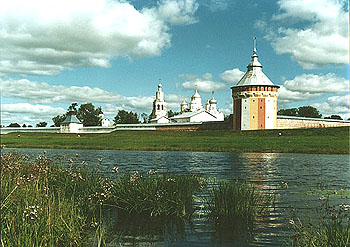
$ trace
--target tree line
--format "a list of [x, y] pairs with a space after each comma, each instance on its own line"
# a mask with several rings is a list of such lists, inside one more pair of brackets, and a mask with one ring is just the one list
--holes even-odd
[[[322, 116], [318, 110], [317, 108], [310, 106], [302, 106], [298, 108], [280, 109], [277, 113], [277, 115], [291, 116], [300, 117], [319, 118], [323, 117]], [[323, 118], [325, 119], [333, 119], [344, 120], [338, 115], [333, 115], [329, 116]]]
[[[77, 103], [72, 103], [67, 109], [66, 113], [59, 115], [55, 116], [52, 120], [54, 124], [50, 127], [59, 127], [69, 114], [73, 114], [82, 122], [84, 126], [101, 126], [101, 119], [99, 115], [102, 113], [101, 107], [96, 107], [91, 103], [81, 104], [79, 107]], [[151, 118], [151, 114], [143, 113], [139, 115], [135, 112], [123, 110], [119, 110], [114, 118], [114, 124], [136, 124], [141, 123], [140, 118], [142, 121], [142, 123], [149, 123]], [[297, 108], [281, 109], [276, 113], [279, 115], [301, 117], [317, 118], [321, 118], [322, 114], [314, 107], [310, 106], [302, 106]], [[22, 126], [17, 123], [11, 123], [6, 127], [33, 127], [32, 125], [28, 125], [24, 124]], [[335, 119], [342, 120], [341, 116], [337, 115], [332, 115], [323, 118], [326, 119]], [[174, 112], [170, 109], [168, 112], [168, 117], [171, 117], [180, 114], [179, 112]], [[39, 122], [35, 127], [47, 127], [47, 122]]]

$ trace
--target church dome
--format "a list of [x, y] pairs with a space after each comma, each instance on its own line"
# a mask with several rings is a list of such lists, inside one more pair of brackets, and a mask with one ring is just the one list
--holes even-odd
[[196, 88], [194, 95], [193, 93], [192, 98], [193, 99], [198, 98], [202, 98], [201, 97], [198, 92]]

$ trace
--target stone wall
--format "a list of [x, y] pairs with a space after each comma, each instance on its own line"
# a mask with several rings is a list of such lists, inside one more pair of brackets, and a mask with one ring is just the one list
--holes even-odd
[[16, 132], [21, 132], [19, 133], [28, 132], [36, 132], [53, 133], [60, 133], [60, 127], [3, 127], [5, 128], [0, 128], [0, 133], [3, 134], [11, 133]]
[[302, 118], [296, 117], [282, 116], [278, 116], [277, 119], [277, 129], [281, 129], [302, 128], [316, 128], [335, 127], [350, 126], [350, 121], [336, 120], [332, 119], [328, 119]]

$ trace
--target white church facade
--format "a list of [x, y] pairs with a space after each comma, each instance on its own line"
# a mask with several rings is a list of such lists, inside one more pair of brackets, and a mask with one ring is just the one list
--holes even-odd
[[162, 90], [162, 86], [163, 85], [159, 84], [155, 99], [153, 102], [153, 108], [150, 123], [178, 123], [199, 122], [220, 121], [224, 121], [224, 114], [217, 109], [217, 102], [214, 97], [214, 93], [212, 94], [212, 98], [208, 101], [203, 108], [201, 97], [196, 89], [194, 94], [192, 95], [191, 100], [189, 104], [184, 100], [180, 105], [180, 114], [174, 116], [169, 118], [168, 117], [166, 109], [166, 102], [164, 98], [164, 94]]

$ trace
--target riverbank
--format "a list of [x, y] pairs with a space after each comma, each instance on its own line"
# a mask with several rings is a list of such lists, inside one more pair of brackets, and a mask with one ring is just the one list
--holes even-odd
[[335, 128], [295, 129], [277, 130], [239, 131], [225, 131], [221, 130], [203, 131], [117, 131], [106, 134], [79, 134], [37, 133], [12, 133], [1, 136], [1, 145], [10, 148], [80, 149], [117, 150], [171, 151], [237, 152], [292, 153], [313, 153], [336, 154], [349, 154], [349, 127], [337, 127]]

